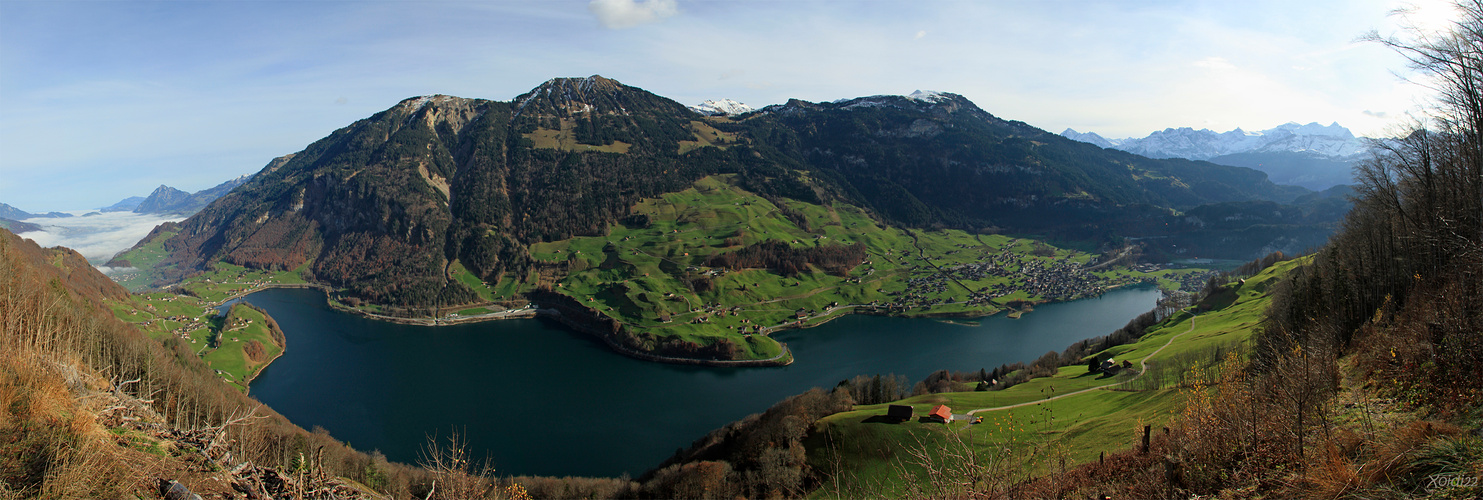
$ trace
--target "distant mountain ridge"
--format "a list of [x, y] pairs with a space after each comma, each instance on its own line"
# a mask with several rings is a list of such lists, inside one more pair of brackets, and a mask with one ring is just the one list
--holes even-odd
[[26, 212], [4, 203], [0, 203], [0, 218], [8, 219], [17, 221], [32, 218], [60, 218], [73, 217], [73, 214], [61, 212], [37, 213], [35, 214]]
[[[246, 174], [213, 187], [193, 193], [189, 193], [164, 185], [159, 186], [149, 196], [138, 201], [130, 211], [142, 214], [171, 214], [188, 215], [196, 213], [210, 203], [246, 182], [253, 174]], [[137, 197], [132, 197], [102, 210], [106, 211], [126, 211], [121, 208]]]
[[1353, 182], [1350, 173], [1353, 163], [1366, 157], [1369, 147], [1365, 138], [1355, 136], [1347, 129], [1335, 123], [1325, 126], [1315, 122], [1304, 125], [1291, 122], [1261, 132], [1248, 132], [1239, 128], [1225, 132], [1185, 127], [1157, 131], [1144, 138], [1109, 139], [1092, 132], [1081, 132], [1068, 128], [1060, 134], [1071, 139], [1154, 158], [1183, 158], [1258, 169], [1268, 173], [1275, 183], [1297, 185], [1316, 190]]
[[103, 212], [131, 212], [139, 206], [146, 198], [142, 196], [131, 196], [109, 206], [98, 209]]

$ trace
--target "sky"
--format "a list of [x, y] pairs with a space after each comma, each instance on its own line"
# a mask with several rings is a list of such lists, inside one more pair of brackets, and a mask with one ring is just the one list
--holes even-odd
[[[250, 172], [408, 97], [433, 93], [507, 101], [553, 77], [602, 75], [687, 104], [728, 97], [759, 108], [794, 98], [817, 101], [934, 89], [961, 94], [992, 114], [1057, 132], [1070, 128], [1111, 138], [1138, 137], [1169, 127], [1263, 130], [1288, 122], [1340, 123], [1360, 135], [1378, 136], [1425, 101], [1424, 89], [1408, 81], [1404, 59], [1377, 44], [1357, 41], [1366, 31], [1393, 34], [1406, 22], [1432, 28], [1444, 24], [1451, 11], [1432, 0], [1060, 1], [601, 0], [487, 1], [338, 0], [136, 1], [0, 0], [0, 201], [30, 212], [92, 209], [148, 193], [161, 184], [194, 192]], [[1419, 7], [1407, 18], [1391, 14], [1405, 5]]]

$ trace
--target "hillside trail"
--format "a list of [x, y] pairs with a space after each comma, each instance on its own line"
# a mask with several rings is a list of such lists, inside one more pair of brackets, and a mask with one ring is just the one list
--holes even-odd
[[1139, 379], [1147, 373], [1147, 361], [1156, 356], [1175, 340], [1193, 331], [1195, 326], [1196, 316], [1191, 316], [1191, 327], [1186, 331], [1172, 337], [1161, 347], [1141, 360], [1139, 374], [1133, 378], [1123, 382], [1085, 389], [1043, 399], [1010, 405], [971, 410], [966, 413], [972, 415], [977, 413], [1004, 410], [1040, 404], [1045, 402], [1099, 390], [1107, 389], [1130, 383]]

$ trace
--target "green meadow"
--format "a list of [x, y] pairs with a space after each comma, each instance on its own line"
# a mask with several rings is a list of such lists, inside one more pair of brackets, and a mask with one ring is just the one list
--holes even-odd
[[[245, 390], [247, 382], [283, 350], [283, 346], [273, 340], [266, 325], [267, 319], [263, 313], [235, 304], [227, 316], [217, 315], [215, 307], [230, 298], [265, 286], [306, 283], [301, 274], [307, 265], [291, 271], [256, 270], [225, 263], [216, 263], [210, 271], [196, 275], [167, 290], [131, 294], [129, 301], [110, 301], [107, 305], [120, 320], [132, 323], [147, 335], [162, 341], [175, 337], [184, 343], [222, 376], [224, 380], [241, 390]], [[256, 340], [261, 348], [255, 357], [246, 353], [246, 345]], [[241, 325], [225, 324], [229, 318], [243, 318]], [[167, 236], [163, 236], [138, 250], [150, 248]]]
[[[767, 335], [779, 328], [811, 327], [850, 312], [873, 312], [899, 315], [981, 317], [1033, 303], [1090, 296], [1120, 285], [1156, 282], [1169, 289], [1180, 289], [1180, 279], [1199, 275], [1203, 269], [1165, 269], [1147, 274], [1119, 266], [1067, 280], [1070, 293], [1049, 297], [1034, 290], [1031, 270], [1070, 270], [1092, 262], [1096, 255], [1010, 236], [973, 234], [956, 230], [929, 231], [897, 228], [881, 224], [860, 208], [848, 204], [822, 205], [759, 196], [733, 185], [728, 175], [703, 178], [687, 190], [640, 201], [630, 212], [648, 220], [647, 225], [613, 224], [605, 236], [583, 237], [531, 245], [530, 254], [537, 262], [565, 266], [568, 274], [553, 285], [555, 290], [578, 300], [634, 329], [708, 345], [727, 338], [743, 347], [743, 359], [765, 359], [780, 353], [780, 346]], [[768, 241], [780, 241], [794, 248], [862, 245], [867, 258], [845, 274], [830, 274], [816, 267], [788, 277], [770, 269], [729, 269], [707, 265], [712, 257]], [[977, 275], [962, 271], [996, 258], [1002, 273]]]
[[[953, 453], [971, 452], [987, 464], [1004, 457], [1015, 457], [1017, 464], [1004, 464], [1007, 470], [1041, 474], [1056, 467], [1076, 465], [1096, 460], [1100, 453], [1124, 450], [1136, 444], [1144, 425], [1163, 426], [1183, 410], [1186, 395], [1177, 378], [1166, 378], [1159, 384], [1141, 384], [1134, 374], [1107, 377], [1089, 373], [1085, 364], [1062, 367], [1055, 376], [1038, 378], [998, 391], [937, 393], [915, 396], [891, 404], [910, 404], [919, 417], [940, 404], [949, 406], [953, 413], [984, 417], [981, 424], [957, 421], [946, 424], [916, 420], [898, 423], [884, 418], [888, 404], [865, 405], [819, 420], [807, 445], [810, 465], [827, 470], [849, 471], [814, 493], [816, 497], [892, 496], [906, 492], [909, 482], [926, 480], [912, 451], [945, 461]], [[1254, 277], [1229, 284], [1227, 289], [1149, 329], [1137, 342], [1112, 348], [1094, 357], [1147, 363], [1150, 375], [1167, 366], [1181, 370], [1197, 368], [1208, 376], [1220, 357], [1211, 354], [1216, 347], [1234, 348], [1236, 352], [1246, 352], [1241, 346], [1250, 341], [1279, 279], [1303, 259], [1282, 262]]]

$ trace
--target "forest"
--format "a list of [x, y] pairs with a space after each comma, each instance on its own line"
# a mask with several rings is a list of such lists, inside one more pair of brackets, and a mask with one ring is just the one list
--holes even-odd
[[837, 276], [843, 276], [866, 259], [864, 244], [857, 243], [853, 245], [825, 245], [801, 248], [795, 248], [784, 242], [774, 240], [770, 240], [748, 246], [738, 251], [719, 254], [707, 260], [706, 265], [735, 271], [752, 268], [769, 269], [785, 276], [791, 276], [807, 271], [810, 264]]

